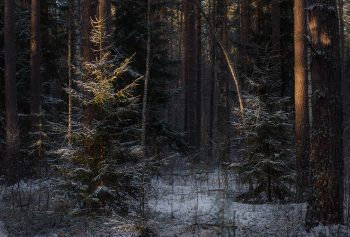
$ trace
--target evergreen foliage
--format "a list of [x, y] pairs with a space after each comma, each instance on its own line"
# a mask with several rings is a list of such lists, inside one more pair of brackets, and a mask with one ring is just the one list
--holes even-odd
[[234, 124], [240, 133], [240, 137], [237, 140], [240, 146], [239, 153], [241, 157], [241, 161], [230, 165], [230, 167], [235, 168], [239, 174], [242, 183], [252, 183], [255, 187], [251, 191], [240, 196], [239, 199], [246, 199], [246, 201], [265, 201], [282, 200], [294, 197], [288, 184], [292, 184], [294, 180], [295, 164], [294, 155], [292, 147], [292, 122], [293, 114], [289, 112], [284, 111], [285, 104], [289, 102], [289, 97], [279, 97], [275, 92], [281, 82], [277, 83], [271, 79], [268, 68], [273, 65], [268, 64], [264, 71], [255, 66], [255, 76], [249, 83], [251, 90], [250, 94], [244, 95], [245, 105], [244, 117]]
[[[100, 57], [98, 61], [82, 63], [82, 72], [77, 71], [78, 77], [76, 82], [78, 89], [67, 88], [66, 90], [83, 109], [89, 108], [93, 118], [86, 118], [79, 113], [74, 115], [72, 130], [67, 132], [67, 145], [55, 152], [58, 157], [54, 165], [63, 174], [59, 184], [62, 188], [61, 193], [74, 198], [81, 208], [87, 208], [89, 212], [99, 210], [103, 208], [118, 210], [124, 212], [130, 211], [133, 201], [139, 197], [140, 190], [138, 177], [135, 173], [137, 169], [133, 166], [138, 160], [135, 146], [137, 142], [138, 127], [136, 117], [139, 112], [136, 103], [138, 98], [132, 95], [137, 84], [137, 80], [125, 86], [120, 86], [121, 73], [126, 73], [130, 58], [118, 66], [108, 59], [109, 52], [103, 55], [101, 47], [96, 52]], [[93, 35], [90, 40], [98, 47], [103, 39], [100, 32], [101, 20], [93, 23]], [[88, 124], [86, 119], [92, 119]]]
[[[249, 191], [240, 195], [239, 199], [251, 202], [281, 200], [293, 198], [294, 194], [290, 190], [290, 186], [294, 181], [295, 163], [293, 145], [293, 121], [294, 115], [291, 108], [293, 95], [292, 91], [293, 59], [293, 1], [280, 2], [281, 13], [280, 18], [280, 62], [276, 64], [273, 57], [272, 32], [271, 23], [272, 19], [271, 12], [265, 11], [270, 1], [260, 1], [246, 9], [247, 18], [251, 13], [258, 14], [260, 30], [258, 30], [256, 24], [247, 28], [246, 42], [240, 42], [236, 44], [240, 49], [247, 48], [242, 51], [240, 56], [243, 62], [239, 63], [238, 67], [245, 104], [244, 119], [239, 112], [237, 120], [234, 124], [241, 136], [235, 140], [239, 147], [238, 152], [241, 158], [239, 162], [229, 165], [238, 171], [242, 183], [249, 183]], [[276, 74], [280, 75], [276, 81]]]

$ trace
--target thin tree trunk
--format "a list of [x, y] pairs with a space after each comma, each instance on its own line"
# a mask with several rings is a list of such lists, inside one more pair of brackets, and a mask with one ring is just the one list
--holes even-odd
[[195, 85], [196, 83], [196, 59], [195, 36], [195, 17], [194, 0], [189, 0], [189, 28], [189, 56], [188, 60], [189, 66], [188, 64], [189, 69], [188, 82], [188, 94], [189, 100], [188, 98], [189, 108], [189, 142], [192, 146], [196, 146], [196, 123], [195, 119], [196, 101]]
[[79, 0], [74, 0], [74, 15], [75, 33], [76, 40], [75, 51], [75, 65], [77, 69], [77, 70], [81, 70], [81, 28], [82, 24], [81, 5], [81, 1]]
[[306, 197], [306, 191], [308, 187], [308, 179], [309, 157], [310, 146], [309, 127], [308, 89], [308, 84], [307, 59], [308, 61], [307, 52], [307, 47], [304, 35], [307, 35], [306, 9], [306, 0], [294, 0], [294, 35], [295, 57], [295, 65], [294, 69], [295, 77], [295, 111], [296, 153], [297, 175], [297, 200], [302, 203]]
[[[93, 28], [91, 24], [91, 19], [95, 20], [95, 19], [97, 12], [97, 1], [87, 0], [82, 0], [81, 5], [82, 3], [82, 56], [82, 60], [85, 62], [93, 62], [91, 61], [96, 60], [99, 55], [95, 55], [93, 49], [94, 51], [95, 46], [93, 44], [90, 39], [91, 33]], [[93, 116], [92, 111], [92, 106], [85, 106], [84, 110], [83, 108], [84, 119], [83, 123], [86, 125], [90, 125], [92, 121]], [[91, 93], [84, 91], [84, 93], [88, 96], [92, 97]]]
[[[211, 51], [210, 49], [211, 59], [211, 67], [210, 88], [210, 97], [209, 116], [208, 141], [209, 139], [208, 155], [209, 157], [213, 157], [214, 153], [214, 109], [215, 87], [215, 82], [216, 58], [216, 46], [215, 33], [213, 32], [212, 31]], [[212, 6], [211, 19], [214, 30], [216, 29], [216, 19], [215, 15], [216, 9], [216, 0], [211, 0], [213, 1]]]
[[247, 84], [245, 80], [245, 76], [247, 76], [247, 34], [246, 30], [247, 32], [246, 8], [246, 0], [241, 0], [240, 3], [240, 39], [242, 47], [243, 47], [241, 51], [240, 61], [242, 66], [242, 71], [244, 76], [242, 77], [241, 86], [243, 91], [247, 91]]
[[[256, 33], [259, 37], [260, 33], [260, 23], [261, 25], [260, 20], [260, 0], [255, 0], [257, 1], [256, 5], [255, 20], [255, 27]], [[257, 42], [258, 46], [260, 42], [259, 41], [258, 39]]]
[[[276, 69], [274, 72], [273, 77], [275, 82], [279, 81], [281, 76], [280, 58], [280, 5], [279, 0], [271, 0], [272, 20], [272, 60]], [[281, 87], [278, 87], [278, 91], [277, 92], [279, 96], [281, 93]]]
[[[182, 94], [178, 96], [178, 100], [176, 108], [176, 126], [178, 130], [182, 132], [184, 127], [185, 126], [181, 123], [185, 121], [184, 120], [183, 111], [184, 113], [183, 101], [183, 97], [184, 93], [180, 93]], [[183, 12], [184, 4], [182, 0], [181, 4], [180, 23], [179, 31], [178, 50], [178, 60], [182, 59], [181, 58], [182, 50], [182, 46], [183, 26]], [[184, 78], [183, 73], [183, 68], [181, 64], [179, 64], [178, 69], [178, 76], [179, 74], [178, 81], [178, 88], [183, 88], [184, 91], [183, 82]]]
[[197, 0], [195, 0], [196, 5], [200, 8], [201, 12], [209, 26], [220, 46], [228, 63], [231, 74], [234, 80], [237, 92], [238, 100], [239, 102], [241, 115], [243, 120], [244, 120], [244, 111], [242, 99], [240, 93], [240, 89], [239, 87], [237, 78], [227, 51], [225, 48], [223, 43], [221, 39], [215, 30], [214, 26], [211, 24], [210, 20], [206, 15], [203, 10], [200, 6]]
[[310, 40], [309, 44], [313, 54], [310, 68], [311, 72], [312, 96], [312, 124], [311, 143], [310, 166], [310, 187], [308, 199], [308, 204], [306, 216], [306, 223], [307, 229], [321, 224], [325, 225], [340, 224], [343, 220], [343, 198], [344, 186], [343, 177], [344, 173], [343, 148], [342, 125], [342, 104], [341, 81], [341, 65], [339, 31], [339, 23], [336, 0], [310, 0], [308, 9], [309, 13], [309, 30]]
[[146, 118], [147, 102], [147, 94], [148, 84], [150, 69], [150, 53], [151, 35], [150, 14], [151, 4], [151, 0], [148, 0], [147, 21], [147, 47], [146, 70], [145, 81], [143, 99], [142, 119], [142, 131], [141, 144], [143, 151], [143, 155], [145, 158], [146, 154], [146, 122], [147, 116]]
[[[229, 68], [227, 60], [224, 60], [225, 80], [225, 102], [226, 112], [225, 116], [226, 126], [227, 128], [225, 132], [226, 134], [226, 141], [225, 146], [227, 147], [223, 148], [226, 150], [227, 158], [229, 158], [230, 154], [230, 129], [228, 128], [228, 124], [230, 120], [230, 112], [231, 108], [230, 103], [230, 94], [229, 87], [230, 89], [229, 76]], [[223, 0], [223, 11], [224, 9], [223, 16], [223, 43], [225, 48], [227, 52], [229, 52], [228, 35], [228, 15], [227, 0]]]
[[184, 50], [184, 57], [183, 61], [184, 67], [184, 84], [183, 86], [185, 95], [184, 102], [184, 133], [186, 134], [185, 139], [186, 142], [189, 142], [189, 133], [188, 135], [189, 129], [188, 127], [189, 123], [189, 93], [188, 89], [189, 77], [189, 60], [190, 40], [190, 25], [189, 21], [190, 15], [190, 3], [189, 5], [190, 0], [186, 0], [185, 3], [185, 29]]
[[341, 66], [341, 74], [342, 78], [343, 88], [345, 88], [345, 66], [344, 49], [344, 27], [343, 10], [343, 0], [338, 0], [339, 12], [339, 18], [340, 36], [340, 48]]
[[[72, 88], [73, 70], [72, 69], [75, 59], [75, 39], [76, 39], [74, 30], [75, 26], [74, 21], [74, 0], [69, 0], [68, 3], [69, 10], [68, 15], [69, 22], [68, 37], [68, 85], [69, 89], [73, 89]], [[70, 147], [71, 145], [71, 138], [70, 138], [72, 127], [71, 128], [72, 122], [72, 95], [69, 91], [68, 98], [68, 136], [69, 138], [68, 143]]]
[[17, 105], [16, 82], [16, 55], [15, 32], [15, 1], [11, 0], [5, 0], [4, 5], [4, 39], [5, 61], [5, 95], [6, 117], [6, 150], [5, 165], [3, 166], [3, 170], [6, 175], [6, 181], [10, 184], [16, 181], [17, 166], [18, 152], [18, 143], [19, 139], [18, 124]]
[[[37, 142], [39, 138], [38, 133], [39, 133], [40, 111], [40, 0], [32, 0], [31, 5], [31, 43], [30, 66], [30, 104], [31, 124], [32, 139], [33, 144]], [[40, 152], [40, 150], [36, 151], [34, 156], [37, 156]], [[33, 148], [38, 149], [39, 147]]]
[[[173, 53], [174, 49], [173, 38], [173, 20], [174, 22], [173, 15], [173, 8], [174, 8], [173, 4], [173, 0], [171, 0], [170, 19], [170, 59], [173, 60]], [[174, 110], [174, 105], [175, 101], [174, 100], [174, 96], [171, 96], [170, 101], [168, 115], [168, 120], [173, 127], [174, 129], [174, 119], [175, 115]], [[170, 81], [170, 85], [169, 86], [171, 90], [174, 89], [174, 82], [172, 81]], [[174, 75], [174, 69], [172, 66], [170, 70], [172, 75], [173, 73]]]
[[202, 81], [201, 74], [202, 67], [201, 66], [202, 62], [201, 57], [202, 50], [201, 35], [201, 13], [199, 9], [197, 9], [197, 39], [196, 37], [197, 43], [197, 93], [197, 97], [196, 118], [196, 144], [197, 148], [201, 148], [201, 134], [202, 118], [201, 114], [202, 98], [201, 99], [202, 90], [201, 79]]
[[[110, 46], [111, 42], [110, 36], [111, 32], [111, 24], [112, 20], [111, 11], [111, 0], [100, 0], [99, 3], [99, 20], [102, 21], [103, 21], [104, 25], [101, 32], [103, 38], [102, 47], [102, 52], [100, 53], [104, 54], [108, 52], [109, 51], [108, 48]], [[109, 55], [108, 58], [109, 61], [111, 59], [111, 55]]]

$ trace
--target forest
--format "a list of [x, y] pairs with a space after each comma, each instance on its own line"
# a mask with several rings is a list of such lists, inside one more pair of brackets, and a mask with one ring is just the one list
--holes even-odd
[[105, 237], [171, 237], [296, 236], [322, 237], [327, 236], [350, 236], [350, 88], [349, 1], [338, 0], [2, 0], [0, 6], [0, 237], [46, 237], [92, 236]]

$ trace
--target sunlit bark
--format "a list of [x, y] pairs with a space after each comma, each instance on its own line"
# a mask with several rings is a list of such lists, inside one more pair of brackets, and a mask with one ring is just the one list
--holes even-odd
[[342, 151], [343, 147], [342, 130], [342, 107], [341, 84], [341, 67], [340, 56], [339, 25], [336, 0], [310, 0], [308, 9], [309, 11], [309, 23], [310, 47], [313, 52], [310, 69], [311, 70], [312, 96], [312, 122], [311, 143], [310, 166], [310, 186], [306, 222], [306, 226], [310, 228], [321, 223], [325, 225], [340, 223], [343, 221], [343, 178], [344, 164]]
[[306, 4], [306, 0], [294, 0], [294, 34], [295, 56], [295, 65], [294, 69], [295, 79], [295, 108], [296, 152], [297, 176], [297, 198], [299, 202], [305, 200], [305, 192], [308, 186], [308, 178], [309, 156], [310, 145], [309, 136], [308, 96], [307, 63], [307, 47], [304, 35], [307, 35], [306, 9], [305, 11]]
[[[82, 22], [82, 60], [85, 62], [92, 62], [93, 60], [97, 60], [97, 55], [93, 53], [94, 46], [90, 39], [91, 34], [92, 30], [91, 19], [95, 19], [97, 12], [97, 1], [89, 0], [82, 0], [81, 2]], [[84, 119], [84, 124], [86, 125], [90, 125], [92, 120], [93, 115], [92, 112], [92, 107], [90, 106], [85, 106], [83, 113], [85, 118]], [[84, 93], [88, 94], [87, 92]]]

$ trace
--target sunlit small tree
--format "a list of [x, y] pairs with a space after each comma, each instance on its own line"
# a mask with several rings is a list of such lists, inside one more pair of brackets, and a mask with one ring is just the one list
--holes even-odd
[[[103, 21], [92, 21], [93, 28], [91, 40], [95, 46], [96, 61], [83, 63], [81, 72], [76, 69], [78, 78], [75, 82], [76, 88], [65, 89], [80, 108], [80, 112], [72, 115], [71, 125], [66, 137], [67, 145], [54, 153], [58, 155], [55, 166], [63, 175], [60, 180], [61, 192], [73, 197], [81, 207], [93, 211], [103, 208], [110, 208], [125, 211], [130, 210], [132, 200], [139, 198], [139, 186], [133, 165], [137, 162], [138, 156], [134, 148], [138, 140], [139, 129], [137, 124], [136, 116], [139, 112], [136, 105], [138, 98], [133, 95], [133, 91], [137, 84], [137, 80], [128, 85], [122, 87], [120, 81], [120, 75], [127, 70], [129, 59], [116, 66], [113, 61], [108, 59], [110, 52], [101, 46], [105, 37], [102, 33]], [[90, 111], [88, 119], [85, 114], [81, 112], [87, 109]]]

